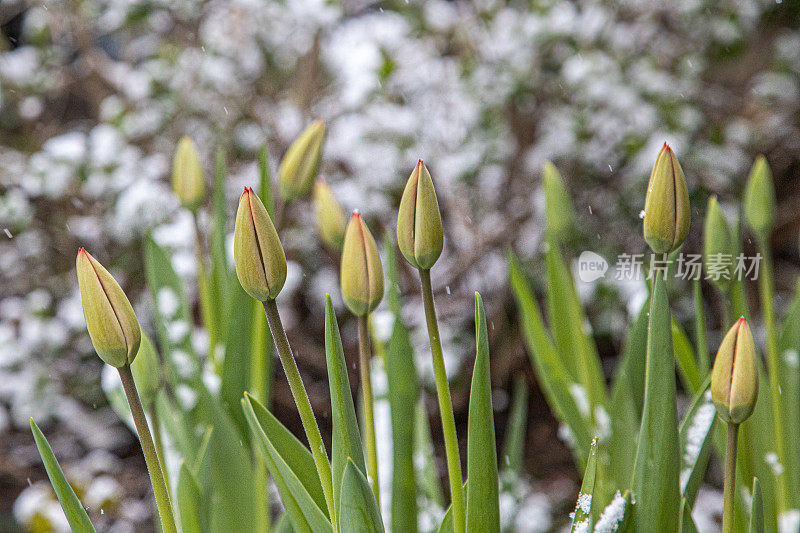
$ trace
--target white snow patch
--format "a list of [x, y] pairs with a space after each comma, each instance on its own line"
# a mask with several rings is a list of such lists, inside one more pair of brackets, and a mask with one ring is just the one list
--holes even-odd
[[604, 509], [597, 522], [594, 529], [595, 533], [614, 533], [624, 518], [625, 508], [625, 500], [621, 493], [617, 491], [611, 503]]
[[779, 533], [796, 533], [800, 527], [800, 510], [796, 509], [791, 509], [780, 514], [778, 518], [778, 529]]

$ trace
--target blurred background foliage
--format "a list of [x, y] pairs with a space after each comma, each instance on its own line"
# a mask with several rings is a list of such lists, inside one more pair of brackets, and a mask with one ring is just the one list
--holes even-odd
[[[480, 290], [487, 306], [497, 423], [504, 426], [514, 374], [524, 373], [535, 388], [506, 281], [505, 249], [510, 246], [540, 271], [544, 207], [540, 169], [551, 159], [565, 177], [578, 217], [571, 250], [593, 250], [611, 260], [620, 253], [645, 253], [639, 217], [653, 157], [665, 139], [674, 147], [688, 178], [694, 218], [685, 250], [699, 253], [701, 214], [711, 193], [718, 195], [724, 211], [732, 215], [754, 156], [765, 153], [773, 170], [778, 197], [775, 239], [779, 315], [798, 270], [800, 107], [800, 3], [786, 0], [649, 2], [641, 1], [321, 1], [70, 0], [35, 2], [0, 0], [0, 530], [13, 530], [43, 509], [57, 525], [60, 510], [48, 491], [28, 427], [29, 415], [50, 428], [52, 447], [80, 485], [87, 506], [108, 509], [116, 531], [147, 530], [151, 512], [144, 467], [133, 437], [108, 406], [99, 385], [101, 371], [85, 331], [73, 266], [76, 248], [84, 245], [109, 268], [130, 295], [146, 330], [152, 303], [143, 288], [141, 241], [147, 233], [172, 251], [175, 269], [190, 281], [194, 277], [193, 222], [171, 194], [168, 177], [175, 142], [186, 133], [197, 142], [210, 177], [217, 147], [227, 154], [229, 209], [243, 186], [257, 183], [256, 151], [266, 143], [273, 172], [291, 140], [314, 118], [325, 118], [328, 130], [321, 171], [344, 208], [362, 210], [376, 235], [391, 231], [402, 186], [418, 158], [425, 159], [436, 183], [445, 223], [445, 253], [433, 273], [458, 426], [465, 430], [468, 375], [458, 372], [471, 348], [472, 293]], [[323, 432], [328, 428], [321, 313], [326, 291], [342, 310], [335, 257], [321, 252], [309, 202], [293, 203], [280, 233], [291, 264], [281, 303], [313, 400], [320, 404]], [[547, 531], [551, 514], [569, 508], [577, 473], [540, 394], [531, 394], [525, 465], [534, 487], [520, 531]], [[602, 355], [610, 362], [622, 343], [620, 336], [644, 297], [643, 287], [609, 281], [579, 287]], [[421, 376], [432, 382], [418, 290], [409, 271], [403, 271], [407, 319], [415, 331]], [[287, 387], [279, 379], [273, 397], [276, 412], [294, 429], [300, 428]], [[342, 322], [346, 353], [354, 354], [355, 321]], [[690, 302], [678, 300], [673, 307], [680, 320], [690, 320]], [[200, 330], [193, 337], [199, 352], [207, 352], [207, 340]], [[712, 306], [709, 325], [720, 328]]]

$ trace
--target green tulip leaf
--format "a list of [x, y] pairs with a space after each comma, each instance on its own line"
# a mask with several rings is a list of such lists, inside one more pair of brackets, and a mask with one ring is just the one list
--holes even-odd
[[592, 443], [585, 472], [573, 515], [572, 520], [571, 532], [576, 533], [594, 530], [593, 523], [594, 493], [596, 481], [597, 461], [597, 440], [595, 439]]
[[468, 446], [467, 471], [470, 487], [466, 507], [466, 527], [468, 531], [496, 532], [500, 530], [498, 483], [498, 473], [490, 375], [488, 336], [485, 314], [481, 297], [476, 293], [475, 300], [476, 355], [470, 393], [468, 421]]
[[382, 533], [384, 529], [379, 509], [372, 490], [365, 476], [352, 460], [348, 460], [344, 472], [340, 494], [341, 499], [339, 503], [339, 525], [340, 533]]
[[672, 528], [680, 507], [679, 473], [680, 469], [680, 448], [677, 419], [675, 368], [672, 345], [670, 313], [666, 287], [663, 274], [659, 274], [654, 281], [650, 307], [646, 361], [647, 366], [643, 414], [637, 445], [632, 482], [632, 489], [636, 496], [637, 504], [634, 509], [634, 527], [637, 531], [652, 528], [659, 531], [666, 531]]
[[95, 530], [85, 510], [65, 476], [47, 440], [32, 418], [30, 424], [36, 445], [43, 462], [50, 481], [72, 530], [78, 533], [94, 533]]
[[356, 414], [348, 376], [345, 357], [339, 330], [330, 295], [326, 295], [325, 314], [325, 347], [331, 402], [332, 424], [332, 461], [331, 465], [334, 495], [334, 513], [340, 498], [339, 492], [348, 460], [352, 460], [359, 469], [365, 472], [365, 464]]

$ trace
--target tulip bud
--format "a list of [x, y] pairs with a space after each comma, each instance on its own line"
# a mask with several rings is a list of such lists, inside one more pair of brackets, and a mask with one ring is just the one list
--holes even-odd
[[658, 155], [650, 177], [645, 203], [645, 211], [643, 228], [644, 238], [655, 253], [670, 253], [679, 247], [683, 242], [688, 232], [690, 221], [690, 208], [687, 188], [684, 174], [678, 161], [670, 147], [665, 142]]
[[714, 275], [709, 278], [721, 291], [727, 292], [732, 276], [732, 261], [719, 262], [719, 258], [732, 255], [732, 239], [728, 224], [717, 200], [716, 196], [710, 196], [708, 203], [704, 225], [704, 261], [708, 270], [713, 262], [719, 263], [714, 267]]
[[205, 183], [203, 171], [199, 156], [194, 143], [188, 136], [183, 136], [177, 146], [173, 161], [172, 182], [173, 189], [180, 201], [182, 206], [190, 210], [194, 210], [202, 203], [205, 192]]
[[573, 207], [563, 179], [557, 168], [549, 161], [544, 164], [543, 171], [543, 184], [545, 196], [545, 213], [548, 228], [559, 238], [563, 239], [567, 238], [574, 227], [575, 223]]
[[754, 163], [747, 182], [744, 197], [744, 211], [745, 219], [750, 227], [756, 232], [764, 236], [768, 235], [773, 226], [776, 207], [775, 193], [772, 181], [772, 174], [769, 166], [764, 156], [759, 156]]
[[429, 171], [420, 159], [405, 187], [401, 200], [398, 213], [397, 230], [398, 246], [408, 262], [416, 268], [424, 270], [430, 269], [438, 259], [443, 249], [443, 232], [442, 221], [435, 190]]
[[282, 196], [287, 200], [297, 199], [308, 194], [311, 190], [320, 167], [322, 148], [325, 132], [325, 121], [317, 120], [306, 128], [288, 149], [282, 161], [278, 172], [281, 192]]
[[141, 401], [145, 405], [151, 405], [155, 402], [157, 393], [160, 389], [162, 382], [162, 376], [160, 362], [154, 346], [148, 336], [142, 332], [140, 346], [135, 359], [131, 366], [133, 377], [138, 390]]
[[742, 316], [725, 336], [719, 348], [712, 371], [711, 384], [712, 398], [716, 406], [718, 415], [723, 421], [738, 424], [746, 420], [753, 412], [758, 393], [758, 379], [757, 356], [752, 333], [746, 321]]
[[341, 261], [341, 289], [344, 302], [353, 314], [357, 316], [362, 316], [366, 315], [376, 308], [382, 299], [384, 292], [382, 265], [375, 240], [358, 211], [354, 211], [348, 224], [345, 235]]
[[234, 245], [235, 268], [241, 285], [250, 296], [259, 301], [275, 299], [286, 281], [287, 269], [285, 254], [276, 230], [261, 200], [250, 188], [246, 187], [240, 199], [235, 222]]
[[131, 304], [122, 289], [107, 270], [92, 256], [85, 249], [80, 248], [77, 255], [76, 267], [82, 304], [88, 331], [94, 347], [100, 358], [109, 365], [119, 368], [134, 361], [140, 346], [141, 338], [140, 327]]
[[317, 225], [322, 239], [326, 246], [338, 252], [341, 252], [347, 223], [347, 218], [340, 204], [339, 204], [330, 188], [324, 180], [320, 178], [315, 182], [313, 193], [313, 198]]

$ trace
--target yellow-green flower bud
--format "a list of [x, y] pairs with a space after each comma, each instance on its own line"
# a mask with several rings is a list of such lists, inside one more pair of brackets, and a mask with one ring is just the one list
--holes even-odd
[[716, 406], [718, 415], [723, 421], [739, 424], [746, 420], [753, 412], [758, 394], [758, 378], [757, 355], [752, 333], [746, 321], [743, 317], [738, 320], [725, 336], [718, 350], [712, 372], [711, 383], [712, 398]]
[[135, 359], [131, 366], [133, 376], [141, 400], [144, 405], [151, 405], [155, 402], [157, 394], [161, 387], [162, 381], [162, 376], [160, 362], [154, 346], [148, 336], [142, 332], [140, 346]]
[[725, 292], [729, 289], [732, 277], [733, 264], [732, 249], [732, 239], [730, 229], [716, 197], [710, 196], [708, 203], [704, 225], [704, 261], [707, 273], [707, 278], [716, 285], [719, 290]]
[[80, 248], [77, 255], [76, 267], [82, 304], [88, 331], [96, 352], [103, 361], [110, 365], [118, 368], [132, 363], [138, 352], [141, 340], [140, 326], [128, 298], [109, 272], [92, 256], [85, 249]]
[[759, 156], [754, 163], [747, 182], [744, 197], [744, 216], [749, 226], [762, 237], [766, 237], [771, 231], [773, 227], [776, 207], [776, 201], [771, 170], [764, 156]]
[[545, 196], [545, 214], [548, 228], [560, 239], [568, 238], [575, 225], [574, 210], [563, 179], [557, 168], [549, 161], [544, 164], [543, 171], [543, 185]]
[[375, 309], [383, 298], [384, 290], [382, 266], [376, 243], [359, 212], [355, 211], [352, 215], [346, 230], [341, 260], [341, 287], [343, 300], [352, 313], [357, 316], [362, 316], [366, 315]]
[[341, 206], [336, 199], [328, 184], [321, 178], [316, 180], [313, 192], [313, 199], [317, 226], [321, 237], [326, 246], [337, 252], [341, 252], [347, 223], [347, 218]]
[[416, 268], [424, 270], [430, 269], [438, 259], [443, 249], [443, 231], [442, 220], [435, 191], [430, 173], [420, 159], [406, 185], [402, 196], [398, 212], [397, 231], [398, 246], [408, 262]]
[[688, 192], [684, 174], [678, 161], [670, 147], [665, 142], [658, 155], [650, 177], [645, 202], [643, 232], [646, 241], [655, 253], [669, 253], [677, 249], [683, 242], [688, 232], [690, 221], [690, 210]]
[[282, 161], [278, 172], [281, 194], [287, 200], [297, 199], [310, 193], [320, 167], [322, 150], [325, 133], [325, 121], [317, 120], [306, 128], [288, 149]]
[[173, 161], [172, 180], [173, 189], [182, 206], [190, 210], [194, 210], [202, 204], [205, 192], [205, 180], [201, 162], [195, 144], [188, 136], [183, 136], [177, 146]]
[[283, 287], [287, 273], [287, 266], [284, 251], [273, 223], [261, 200], [251, 189], [246, 187], [240, 198], [235, 222], [234, 245], [234, 256], [236, 271], [241, 285], [250, 296], [259, 301], [275, 299]]

